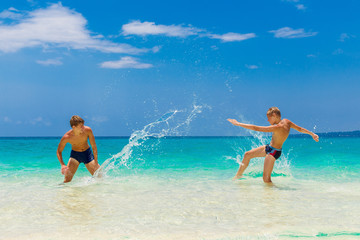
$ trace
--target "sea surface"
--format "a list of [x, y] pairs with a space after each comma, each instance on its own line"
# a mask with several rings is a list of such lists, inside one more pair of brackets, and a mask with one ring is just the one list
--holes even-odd
[[[142, 131], [137, 131], [129, 138], [96, 138], [101, 169], [93, 178], [82, 163], [72, 182], [64, 184], [56, 154], [59, 138], [0, 138], [0, 239], [105, 239], [203, 240], [268, 239], [360, 239], [360, 137], [324, 137], [317, 143], [309, 137], [290, 137], [283, 147], [283, 155], [277, 160], [272, 176], [273, 186], [264, 184], [262, 180], [263, 158], [253, 159], [241, 180], [232, 181], [245, 151], [267, 143], [271, 136], [257, 135], [249, 137], [165, 137], [166, 132], [154, 135], [153, 125], [148, 125]], [[72, 147], [68, 144], [63, 153], [64, 159], [68, 159]]]

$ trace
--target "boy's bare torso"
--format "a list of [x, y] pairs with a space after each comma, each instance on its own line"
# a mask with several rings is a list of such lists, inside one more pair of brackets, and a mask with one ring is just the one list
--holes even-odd
[[286, 119], [282, 119], [277, 125], [276, 123], [277, 128], [276, 129], [273, 133], [272, 138], [270, 145], [275, 148], [280, 149], [281, 149], [284, 142], [285, 142], [289, 135], [291, 127], [292, 122], [290, 120]]
[[83, 130], [77, 135], [75, 134], [73, 130], [68, 131], [65, 135], [64, 137], [66, 137], [68, 142], [72, 145], [72, 150], [79, 152], [82, 152], [86, 150], [90, 147], [88, 143], [89, 133], [89, 128], [85, 126], [84, 126]]

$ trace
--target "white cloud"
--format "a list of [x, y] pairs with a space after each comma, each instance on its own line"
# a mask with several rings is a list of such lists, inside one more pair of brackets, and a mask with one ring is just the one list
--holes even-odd
[[36, 62], [41, 65], [48, 66], [52, 65], [57, 66], [64, 64], [62, 63], [63, 62], [58, 59], [49, 59], [45, 60], [37, 60]]
[[108, 117], [104, 116], [95, 116], [91, 118], [92, 121], [96, 123], [103, 123], [108, 121]]
[[340, 37], [339, 41], [343, 42], [347, 39], [350, 38], [348, 34], [346, 33], [342, 33], [340, 36]]
[[9, 19], [16, 20], [21, 18], [22, 16], [23, 18], [23, 14], [22, 14], [16, 9], [12, 7], [8, 9], [1, 12], [0, 14], [0, 18], [5, 19]]
[[243, 34], [230, 32], [225, 34], [216, 34], [210, 33], [203, 29], [196, 28], [191, 26], [186, 27], [182, 25], [167, 25], [155, 24], [155, 22], [146, 22], [148, 21], [143, 22], [136, 20], [122, 26], [122, 34], [126, 36], [131, 35], [147, 36], [148, 35], [162, 35], [170, 37], [178, 37], [185, 38], [191, 36], [207, 37], [213, 39], [219, 39], [223, 42], [227, 42], [242, 41], [247, 39], [256, 37], [255, 33], [251, 33]]
[[151, 64], [137, 62], [139, 61], [135, 58], [128, 56], [126, 57], [122, 57], [120, 60], [116, 61], [109, 61], [101, 63], [100, 66], [103, 68], [120, 69], [124, 68], [128, 68], [143, 69], [151, 68], [154, 66]]
[[284, 2], [288, 2], [292, 4], [292, 5], [296, 7], [296, 9], [303, 11], [305, 11], [307, 8], [304, 4], [300, 3], [300, 0], [281, 0]]
[[277, 30], [268, 31], [271, 33], [274, 33], [274, 37], [277, 38], [289, 38], [287, 39], [294, 38], [302, 38], [309, 37], [317, 35], [317, 32], [305, 32], [303, 28], [299, 29], [293, 29], [289, 27], [284, 27]]
[[252, 70], [257, 69], [260, 67], [256, 65], [245, 65], [246, 67], [247, 68]]
[[295, 5], [298, 10], [306, 10], [306, 7], [302, 4], [299, 4]]
[[120, 44], [98, 38], [98, 36], [92, 36], [90, 31], [86, 29], [87, 21], [81, 14], [59, 4], [54, 4], [44, 9], [39, 9], [28, 13], [26, 17], [21, 18], [18, 23], [6, 24], [0, 23], [0, 51], [5, 52], [15, 52], [23, 48], [34, 47], [64, 47], [72, 49], [90, 49], [97, 50], [102, 52], [119, 53], [135, 54], [150, 51], [147, 49], [139, 49], [127, 44]]
[[339, 41], [343, 42], [348, 39], [356, 38], [356, 36], [351, 34], [346, 33], [342, 33], [340, 36]]
[[344, 53], [344, 51], [340, 48], [338, 49], [335, 50], [335, 52], [334, 50], [332, 54], [335, 55], [340, 55]]
[[209, 37], [215, 39], [219, 39], [223, 41], [221, 42], [228, 42], [241, 41], [252, 38], [256, 37], [257, 36], [253, 33], [249, 33], [245, 34], [234, 33], [230, 32], [222, 35], [216, 34], [209, 34]]
[[138, 35], [142, 36], [151, 35], [163, 35], [171, 37], [182, 37], [184, 38], [192, 35], [196, 35], [201, 32], [203, 31], [203, 30], [189, 26], [190, 27], [186, 27], [179, 25], [168, 25], [170, 26], [158, 24], [157, 26], [154, 22], [146, 22], [148, 21], [143, 22], [136, 20], [122, 26], [122, 34], [125, 35]]
[[3, 117], [2, 121], [3, 119], [3, 122], [7, 123], [11, 123], [12, 121], [9, 117], [5, 116], [6, 117]]
[[308, 54], [307, 57], [310, 58], [316, 58], [318, 56], [314, 54]]
[[160, 51], [161, 47], [162, 46], [156, 46], [152, 48], [153, 53], [156, 53]]
[[43, 117], [38, 117], [29, 121], [31, 122], [30, 123], [33, 125], [40, 125], [51, 126], [51, 123], [48, 121], [43, 119]]

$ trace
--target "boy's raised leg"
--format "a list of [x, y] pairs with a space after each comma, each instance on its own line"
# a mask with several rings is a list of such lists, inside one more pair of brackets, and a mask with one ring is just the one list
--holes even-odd
[[266, 157], [265, 146], [261, 146], [261, 147], [256, 148], [246, 152], [244, 155], [242, 162], [239, 167], [238, 171], [233, 179], [234, 180], [241, 178], [242, 175], [245, 170], [249, 164], [249, 163], [252, 158], [261, 157]]

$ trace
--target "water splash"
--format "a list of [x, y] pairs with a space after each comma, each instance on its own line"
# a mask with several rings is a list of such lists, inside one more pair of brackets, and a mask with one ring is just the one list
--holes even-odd
[[200, 105], [193, 105], [192, 111], [182, 110], [176, 110], [170, 111], [161, 116], [159, 119], [145, 126], [142, 130], [138, 130], [132, 133], [129, 139], [129, 143], [118, 153], [107, 159], [101, 166], [94, 175], [93, 177], [104, 176], [111, 170], [116, 170], [123, 166], [130, 169], [131, 162], [131, 158], [135, 149], [140, 149], [148, 139], [153, 138], [159, 139], [168, 136], [178, 136], [182, 133], [187, 130], [183, 128], [189, 128], [191, 122], [197, 115], [201, 113], [204, 106]]

